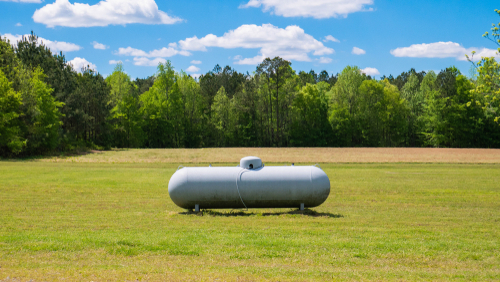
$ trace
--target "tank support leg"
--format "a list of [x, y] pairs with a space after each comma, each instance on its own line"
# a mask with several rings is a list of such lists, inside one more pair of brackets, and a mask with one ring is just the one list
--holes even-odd
[[196, 204], [195, 207], [195, 212], [200, 212], [199, 204]]
[[303, 211], [304, 211], [305, 207], [304, 208], [304, 203], [301, 203], [300, 206], [300, 210]]

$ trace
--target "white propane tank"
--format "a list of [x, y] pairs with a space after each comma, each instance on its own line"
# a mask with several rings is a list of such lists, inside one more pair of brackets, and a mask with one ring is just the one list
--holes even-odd
[[289, 166], [269, 167], [263, 165], [261, 159], [254, 157], [247, 157], [240, 160], [240, 167], [188, 167], [180, 169], [171, 177], [168, 187], [169, 194], [172, 200], [177, 206], [187, 209], [227, 209], [250, 208], [303, 208], [317, 207], [326, 201], [330, 192], [330, 180], [323, 170], [315, 166]]

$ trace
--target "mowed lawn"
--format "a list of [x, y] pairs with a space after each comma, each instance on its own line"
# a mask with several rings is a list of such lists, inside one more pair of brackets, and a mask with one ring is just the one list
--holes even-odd
[[169, 197], [167, 187], [169, 178], [180, 164], [158, 163], [57, 163], [34, 161], [18, 162], [0, 161], [0, 280], [15, 281], [50, 281], [54, 280], [79, 281], [155, 281], [160, 280], [183, 281], [259, 281], [370, 280], [389, 281], [439, 280], [484, 281], [500, 281], [500, 164], [322, 164], [331, 181], [331, 194], [326, 203], [301, 215], [289, 209], [269, 210], [251, 210], [246, 212], [206, 211], [201, 215], [187, 213], [173, 204]]

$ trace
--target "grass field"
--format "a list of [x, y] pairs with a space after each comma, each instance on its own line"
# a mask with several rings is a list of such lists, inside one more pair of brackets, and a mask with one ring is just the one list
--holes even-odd
[[[205, 159], [182, 160], [176, 150], [140, 151], [136, 150], [54, 159], [0, 162], [0, 280], [13, 281], [110, 281], [167, 281], [315, 281], [319, 280], [436, 281], [500, 281], [500, 160], [498, 151], [488, 150], [494, 157], [458, 156], [437, 150], [420, 158], [429, 160], [441, 155], [439, 163], [365, 163], [358, 155], [357, 164], [341, 163], [326, 163], [321, 165], [330, 178], [332, 189], [326, 204], [302, 214], [288, 209], [237, 211], [206, 211], [202, 214], [190, 214], [175, 206], [168, 197], [167, 182], [180, 163], [205, 162]], [[300, 149], [284, 156], [281, 162], [263, 159], [268, 164], [294, 161], [300, 154]], [[312, 162], [315, 155], [322, 155], [310, 148], [309, 157], [295, 162]], [[170, 154], [177, 160], [167, 163], [162, 157]], [[451, 164], [468, 158], [471, 163]], [[221, 162], [227, 161], [227, 155], [220, 155]], [[252, 151], [250, 155], [259, 155], [259, 151]]]

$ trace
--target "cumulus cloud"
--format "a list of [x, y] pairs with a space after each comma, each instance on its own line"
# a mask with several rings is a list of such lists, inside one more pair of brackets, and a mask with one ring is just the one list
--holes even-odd
[[51, 28], [56, 26], [73, 27], [86, 27], [133, 24], [135, 23], [144, 24], [173, 24], [183, 20], [179, 18], [170, 16], [166, 13], [159, 10], [155, 0], [143, 0], [139, 1], [133, 0], [103, 0], [94, 5], [79, 3], [72, 4], [67, 0], [56, 0], [54, 3], [46, 5], [40, 9], [36, 10], [33, 16], [34, 21], [45, 25]]
[[137, 49], [130, 47], [126, 47], [128, 48], [119, 48], [117, 52], [115, 53], [118, 55], [133, 56], [138, 57], [145, 57], [149, 58], [154, 57], [160, 57], [162, 58], [171, 57], [179, 54], [185, 56], [189, 56], [192, 54], [187, 51], [183, 50], [178, 50], [172, 47], [164, 48], [148, 52], [142, 51], [144, 50]]
[[289, 0], [285, 1], [277, 0], [250, 0], [247, 4], [241, 5], [240, 8], [247, 8], [252, 7], [257, 8], [262, 7], [264, 12], [270, 12], [271, 14], [275, 14], [279, 16], [290, 17], [312, 17], [317, 19], [321, 19], [335, 17], [347, 17], [348, 14], [363, 11], [370, 11], [374, 8], [367, 8], [368, 5], [373, 5], [373, 0], [313, 0], [315, 1], [307, 0]]
[[[149, 65], [145, 59], [154, 58], [167, 58], [177, 55], [190, 56], [192, 51], [207, 51], [209, 47], [215, 47], [229, 49], [243, 48], [246, 49], [260, 49], [259, 54], [251, 58], [244, 58], [240, 56], [234, 57], [235, 63], [240, 64], [256, 65], [262, 62], [265, 58], [279, 56], [287, 60], [304, 61], [312, 61], [309, 55], [318, 56], [333, 54], [334, 50], [323, 45], [323, 43], [317, 40], [310, 35], [305, 33], [304, 30], [297, 26], [289, 26], [284, 29], [276, 27], [270, 24], [265, 24], [261, 26], [253, 25], [243, 25], [234, 30], [232, 30], [219, 37], [213, 34], [209, 34], [201, 38], [195, 37], [187, 38], [176, 43], [171, 43], [166, 47], [148, 52], [130, 47], [124, 48], [119, 48], [115, 53], [116, 55], [133, 56], [136, 63], [140, 61], [140, 65]], [[194, 60], [193, 65], [202, 62]]]
[[[72, 43], [57, 41], [53, 41], [39, 37], [38, 38], [37, 44], [42, 44], [49, 48], [53, 53], [57, 53], [61, 51], [66, 52], [79, 51], [82, 47]], [[17, 42], [22, 40], [23, 35], [13, 35], [9, 33], [8, 33], [1, 36], [9, 40], [12, 45], [17, 45]], [[23, 36], [28, 37], [31, 36], [28, 34]]]
[[197, 79], [202, 75], [198, 73], [192, 73], [194, 74], [190, 74], [190, 76], [196, 79]]
[[104, 44], [99, 43], [95, 41], [91, 43], [93, 45], [94, 49], [104, 50], [110, 47], [108, 46], [107, 46]]
[[324, 42], [326, 42], [330, 41], [339, 43], [341, 41], [331, 35], [326, 35], [323, 41]]
[[110, 60], [109, 63], [111, 65], [121, 64], [124, 63], [120, 60]]
[[171, 57], [177, 55], [189, 56], [192, 54], [189, 52], [184, 50], [180, 50], [176, 49], [177, 44], [173, 43], [174, 44], [169, 44], [169, 48], [165, 47], [161, 49], [155, 50], [148, 52], [130, 47], [124, 48], [119, 48], [115, 53], [115, 55], [132, 56], [134, 57], [134, 65], [141, 66], [157, 66], [159, 62], [163, 63], [167, 61], [163, 58]]
[[193, 65], [189, 67], [185, 70], [188, 72], [193, 73], [200, 71], [200, 68], [197, 67]]
[[332, 59], [327, 57], [322, 57], [319, 59], [319, 63], [326, 64], [328, 64], [332, 62]]
[[[470, 58], [472, 56], [470, 55], [473, 51], [477, 52], [474, 55], [473, 60], [478, 62], [481, 58], [486, 57], [493, 57], [500, 58], [500, 53], [499, 55], [498, 50], [493, 49], [481, 48], [468, 48], [466, 54], [468, 54]], [[464, 53], [463, 57], [458, 55], [457, 59], [463, 61], [467, 60]]]
[[197, 60], [193, 60], [192, 62], [191, 60], [191, 64], [202, 64], [202, 61]]
[[77, 57], [72, 60], [67, 62], [68, 65], [71, 65], [74, 70], [78, 72], [81, 72], [83, 68], [89, 68], [95, 71], [97, 70], [97, 68], [95, 64], [93, 64], [84, 58]]
[[287, 60], [306, 61], [311, 61], [309, 54], [311, 53], [316, 56], [326, 55], [334, 53], [333, 49], [325, 47], [321, 42], [315, 39], [310, 35], [305, 33], [304, 30], [297, 26], [289, 26], [284, 29], [276, 27], [270, 24], [265, 24], [259, 26], [253, 25], [243, 25], [234, 30], [232, 30], [219, 37], [213, 34], [209, 34], [202, 38], [194, 37], [179, 41], [179, 46], [182, 50], [193, 51], [207, 51], [207, 47], [216, 47], [228, 49], [240, 48], [251, 49], [260, 49], [259, 54], [252, 58], [247, 58], [241, 59], [235, 62], [237, 64], [247, 64], [252, 65], [257, 64], [267, 57], [271, 57], [279, 56]]
[[136, 57], [132, 60], [134, 60], [134, 65], [139, 66], [151, 66], [155, 67], [158, 66], [159, 63], [163, 63], [162, 64], [166, 62], [166, 59], [162, 58], [157, 58], [151, 59], [144, 57]]
[[366, 67], [368, 68], [362, 69], [361, 68], [361, 72], [371, 76], [380, 75], [380, 71], [379, 73], [378, 69], [374, 68]]
[[13, 2], [28, 3], [42, 3], [42, 0], [0, 0], [1, 3], [1, 1], [8, 2]]
[[472, 51], [477, 51], [473, 58], [478, 61], [482, 57], [499, 57], [497, 50], [484, 48], [466, 48], [459, 44], [454, 42], [435, 42], [437, 43], [424, 44], [415, 44], [408, 47], [403, 47], [395, 49], [390, 51], [393, 56], [398, 57], [428, 58], [455, 58], [458, 60], [467, 60], [465, 56], [466, 54], [470, 55]]
[[366, 54], [366, 51], [357, 47], [353, 47], [352, 52], [352, 54], [358, 55], [362, 55]]
[[[21, 27], [24, 26], [20, 23], [16, 23], [15, 27], [16, 26], [17, 27]], [[0, 0], [0, 1], [1, 1], [2, 0]]]

